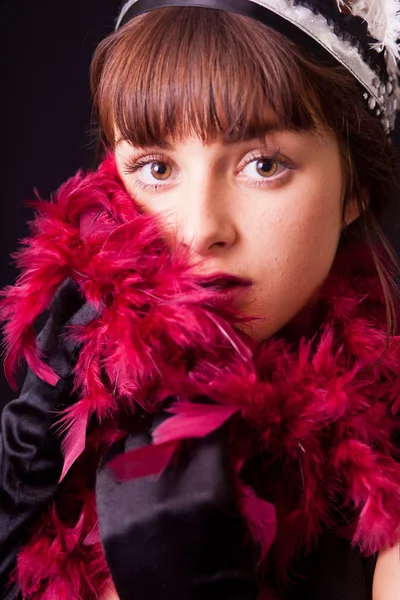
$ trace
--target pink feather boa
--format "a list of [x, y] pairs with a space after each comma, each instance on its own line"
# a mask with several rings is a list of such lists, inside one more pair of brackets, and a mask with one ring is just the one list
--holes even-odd
[[[400, 347], [398, 337], [386, 348], [385, 315], [381, 288], [368, 250], [359, 247], [340, 252], [318, 300], [323, 314], [322, 325], [312, 335], [295, 342], [277, 336], [257, 346], [231, 325], [236, 316], [214, 289], [202, 287], [182, 249], [169, 250], [160, 237], [160, 223], [153, 217], [141, 215], [122, 185], [110, 156], [94, 174], [77, 175], [62, 186], [51, 203], [36, 202], [38, 213], [32, 225], [33, 233], [17, 256], [22, 273], [15, 286], [7, 289], [1, 307], [8, 351], [4, 367], [11, 382], [14, 368], [23, 357], [38, 376], [54, 385], [58, 379], [38, 354], [32, 323], [47, 307], [57, 288], [67, 276], [77, 282], [87, 300], [99, 307], [99, 316], [89, 325], [71, 330], [70, 335], [84, 344], [74, 373], [80, 400], [62, 416], [65, 464], [59, 491], [52, 506], [36, 525], [29, 544], [20, 552], [16, 574], [25, 600], [88, 600], [98, 598], [110, 577], [96, 529], [97, 522], [93, 484], [99, 455], [130, 428], [127, 424], [138, 405], [150, 412], [158, 411], [167, 396], [176, 396], [174, 415], [154, 435], [154, 445], [113, 465], [120, 476], [138, 476], [164, 468], [182, 438], [205, 435], [230, 417], [232, 447], [237, 473], [247, 457], [265, 452], [265, 491], [276, 499], [275, 510], [238, 481], [238, 501], [264, 557], [270, 549], [283, 565], [301, 548], [310, 547], [322, 531], [338, 529], [337, 514], [353, 514], [352, 542], [369, 554], [398, 541], [400, 518], [400, 466], [392, 435], [399, 428], [400, 370]], [[214, 404], [192, 404], [191, 399], [206, 395]]]

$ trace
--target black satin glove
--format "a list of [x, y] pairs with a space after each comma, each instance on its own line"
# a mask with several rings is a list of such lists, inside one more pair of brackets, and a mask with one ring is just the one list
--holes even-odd
[[159, 477], [146, 477], [118, 483], [106, 464], [117, 455], [150, 442], [150, 436], [144, 433], [133, 433], [113, 446], [98, 471], [96, 489], [100, 534], [106, 557], [120, 600], [244, 600], [254, 600], [258, 593], [251, 547], [245, 545], [246, 534], [244, 522], [235, 505], [233, 489], [228, 462], [227, 428], [223, 427], [204, 439], [193, 441], [185, 461], [170, 467]]
[[[88, 304], [84, 304], [75, 284], [70, 280], [66, 280], [56, 294], [50, 309], [50, 315], [43, 330], [38, 337], [39, 346], [43, 351], [48, 363], [61, 378], [54, 388], [29, 371], [19, 397], [6, 405], [1, 415], [0, 458], [0, 598], [4, 596], [10, 573], [14, 566], [19, 549], [28, 539], [28, 527], [33, 517], [50, 501], [57, 489], [62, 467], [61, 444], [53, 425], [58, 417], [57, 413], [73, 403], [76, 399], [72, 394], [73, 380], [71, 370], [77, 359], [79, 349], [77, 345], [64, 339], [61, 335], [68, 324], [81, 324], [90, 322], [96, 314], [94, 308]], [[15, 598], [16, 592], [8, 591], [7, 598]]]

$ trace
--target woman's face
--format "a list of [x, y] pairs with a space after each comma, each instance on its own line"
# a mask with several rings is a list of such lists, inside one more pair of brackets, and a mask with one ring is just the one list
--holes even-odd
[[265, 138], [229, 143], [219, 141], [206, 145], [197, 138], [183, 139], [171, 146], [155, 147], [134, 147], [124, 140], [118, 140], [115, 151], [118, 169], [127, 190], [145, 212], [165, 216], [165, 237], [171, 245], [176, 238], [191, 248], [194, 261], [202, 260], [201, 273], [225, 273], [252, 280], [252, 285], [241, 298], [240, 307], [245, 314], [258, 317], [248, 332], [253, 339], [260, 341], [270, 336], [292, 320], [315, 295], [330, 270], [337, 248], [342, 226], [342, 215], [345, 181], [338, 145], [334, 135], [327, 130], [321, 130], [318, 135], [302, 131], [280, 131], [271, 127]]

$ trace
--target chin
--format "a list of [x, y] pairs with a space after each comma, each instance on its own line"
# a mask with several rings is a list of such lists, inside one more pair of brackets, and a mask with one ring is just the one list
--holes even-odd
[[274, 328], [270, 326], [269, 327], [264, 324], [264, 326], [259, 322], [256, 321], [251, 323], [242, 323], [235, 325], [236, 328], [244, 333], [251, 339], [256, 342], [260, 343], [266, 340], [276, 333], [279, 328]]

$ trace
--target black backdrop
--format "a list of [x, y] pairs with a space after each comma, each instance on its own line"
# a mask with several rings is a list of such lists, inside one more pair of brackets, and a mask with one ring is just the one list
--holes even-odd
[[[0, 263], [0, 288], [15, 281], [16, 271], [8, 255], [17, 248], [17, 240], [27, 233], [26, 222], [32, 214], [23, 205], [24, 200], [33, 197], [33, 189], [37, 187], [41, 196], [45, 198], [80, 167], [87, 168], [94, 164], [94, 155], [90, 132], [91, 113], [88, 75], [90, 60], [95, 47], [102, 37], [111, 32], [121, 0], [15, 0], [0, 0], [0, 16], [1, 20], [0, 51], [1, 145], [2, 153], [0, 177], [1, 230]], [[395, 207], [387, 220], [386, 228], [394, 245], [400, 249], [396, 227], [397, 218]], [[13, 396], [0, 370], [0, 407]]]
[[[0, 100], [1, 144], [0, 183], [1, 229], [0, 244], [0, 287], [15, 282], [16, 272], [9, 255], [17, 248], [17, 240], [27, 233], [26, 222], [32, 214], [24, 205], [24, 200], [33, 197], [33, 188], [37, 188], [44, 199], [80, 167], [87, 168], [92, 166], [94, 153], [90, 132], [91, 113], [88, 74], [91, 57], [98, 42], [112, 30], [121, 0], [5, 0], [0, 0]], [[0, 367], [0, 407], [13, 396]]]

